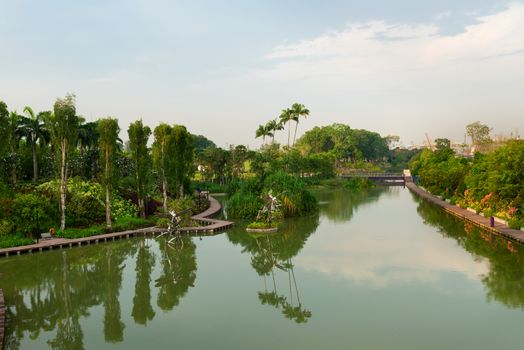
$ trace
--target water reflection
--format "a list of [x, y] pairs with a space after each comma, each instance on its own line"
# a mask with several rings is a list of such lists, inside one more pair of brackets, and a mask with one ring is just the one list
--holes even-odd
[[511, 308], [524, 309], [524, 264], [524, 251], [523, 246], [483, 230], [472, 224], [457, 219], [435, 206], [414, 196], [414, 200], [418, 202], [417, 211], [425, 221], [426, 224], [436, 227], [443, 236], [453, 238], [459, 245], [472, 254], [476, 260], [485, 259], [489, 262], [489, 270], [480, 277], [486, 288], [487, 297], [488, 301], [496, 300]]
[[[311, 234], [316, 231], [318, 224], [318, 215], [286, 221], [280, 229], [278, 233], [268, 234], [248, 235], [242, 228], [227, 234], [232, 243], [241, 245], [247, 253], [251, 254], [251, 265], [264, 282], [264, 291], [257, 292], [258, 298], [262, 305], [269, 305], [280, 311], [286, 318], [298, 323], [306, 323], [312, 316], [312, 312], [304, 307], [300, 298], [300, 293], [294, 269], [293, 259], [300, 251]], [[279, 290], [276, 276], [279, 273], [287, 274], [288, 285]]]
[[143, 239], [139, 241], [132, 239], [74, 249], [3, 259], [0, 263], [1, 279], [7, 306], [7, 325], [5, 337], [5, 349], [21, 349], [21, 341], [26, 337], [35, 340], [44, 336], [48, 338], [45, 344], [51, 349], [85, 349], [82, 320], [91, 316], [91, 308], [99, 305], [103, 307], [103, 332], [105, 343], [118, 343], [123, 341], [126, 324], [122, 321], [121, 302], [128, 302], [120, 298], [126, 265], [135, 262], [135, 291], [132, 303], [132, 318], [136, 324], [145, 325], [155, 317], [151, 299], [151, 283], [156, 264], [161, 263], [161, 274], [155, 280], [155, 286], [158, 290], [157, 304], [161, 310], [172, 310], [194, 284], [196, 277], [196, 247], [190, 237], [184, 237], [184, 244], [180, 247], [169, 246], [164, 238], [157, 241]]
[[351, 191], [343, 189], [332, 189], [318, 190], [314, 192], [320, 204], [321, 213], [327, 217], [331, 221], [337, 223], [345, 222], [351, 220], [358, 208], [360, 206], [378, 201], [381, 196], [398, 194], [399, 188], [391, 188], [389, 191], [388, 188], [379, 186], [374, 188], [359, 190], [361, 191]]

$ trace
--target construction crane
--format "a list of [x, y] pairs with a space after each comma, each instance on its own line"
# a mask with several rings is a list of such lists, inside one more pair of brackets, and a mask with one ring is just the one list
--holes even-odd
[[428, 148], [434, 151], [435, 150], [435, 146], [433, 145], [429, 136], [427, 132], [425, 134], [427, 146]]

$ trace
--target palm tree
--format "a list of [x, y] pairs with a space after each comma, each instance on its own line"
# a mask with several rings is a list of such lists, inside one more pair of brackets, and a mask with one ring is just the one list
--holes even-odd
[[266, 127], [263, 125], [259, 125], [259, 126], [256, 131], [256, 138], [262, 137], [263, 141], [263, 146], [265, 143], [265, 137], [268, 136]]
[[38, 166], [36, 146], [38, 140], [42, 141], [47, 141], [49, 138], [49, 134], [45, 126], [45, 120], [46, 112], [42, 112], [37, 115], [35, 115], [31, 107], [27, 106], [23, 109], [26, 116], [21, 116], [18, 122], [18, 132], [26, 138], [27, 142], [31, 147], [33, 164], [33, 182], [38, 181]]
[[274, 143], [274, 139], [276, 132], [276, 131], [281, 130], [285, 127], [275, 119], [272, 120], [268, 121], [268, 122], [265, 127], [270, 133], [272, 138], [272, 143]]
[[290, 123], [293, 118], [293, 111], [290, 109], [284, 109], [280, 115], [280, 117], [279, 115], [280, 123], [282, 126], [286, 124], [287, 122], [288, 126], [288, 140], [287, 144], [289, 148], [290, 140]]
[[292, 112], [292, 120], [296, 123], [293, 141], [293, 145], [294, 147], [299, 120], [300, 116], [301, 117], [307, 118], [310, 112], [303, 104], [295, 103], [294, 103], [291, 108]]
[[88, 122], [86, 123], [84, 117], [79, 117], [78, 136], [78, 144], [81, 154], [86, 150], [91, 149], [98, 145], [99, 137], [99, 126], [97, 122]]

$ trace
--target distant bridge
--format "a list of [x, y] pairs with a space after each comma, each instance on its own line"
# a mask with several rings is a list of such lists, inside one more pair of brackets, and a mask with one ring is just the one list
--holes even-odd
[[397, 173], [389, 173], [367, 172], [348, 172], [339, 174], [339, 177], [351, 179], [354, 178], [365, 178], [372, 181], [385, 185], [396, 186], [405, 186], [407, 176], [405, 172], [401, 174]]

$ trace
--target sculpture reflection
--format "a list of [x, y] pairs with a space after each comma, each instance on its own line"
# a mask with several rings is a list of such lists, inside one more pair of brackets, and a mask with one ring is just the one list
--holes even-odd
[[190, 237], [182, 236], [180, 244], [170, 245], [167, 237], [159, 241], [161, 251], [162, 269], [162, 273], [160, 277], [155, 280], [155, 286], [159, 288], [157, 300], [157, 304], [162, 310], [167, 311], [172, 309], [179, 304], [181, 298], [184, 297], [190, 287], [194, 287], [196, 276], [197, 265], [196, 260], [196, 246]]
[[[263, 278], [264, 290], [257, 293], [262, 305], [269, 305], [281, 311], [285, 317], [298, 323], [306, 323], [312, 316], [312, 312], [303, 307], [295, 274], [292, 260], [304, 246], [307, 239], [316, 229], [318, 225], [318, 214], [313, 217], [299, 218], [286, 221], [276, 234], [248, 235], [242, 230], [237, 230], [227, 234], [232, 243], [239, 244], [244, 247], [244, 251], [251, 254], [251, 265], [257, 273]], [[279, 271], [287, 274], [289, 292], [278, 291], [276, 275]], [[270, 287], [268, 287], [268, 278], [271, 278]]]

